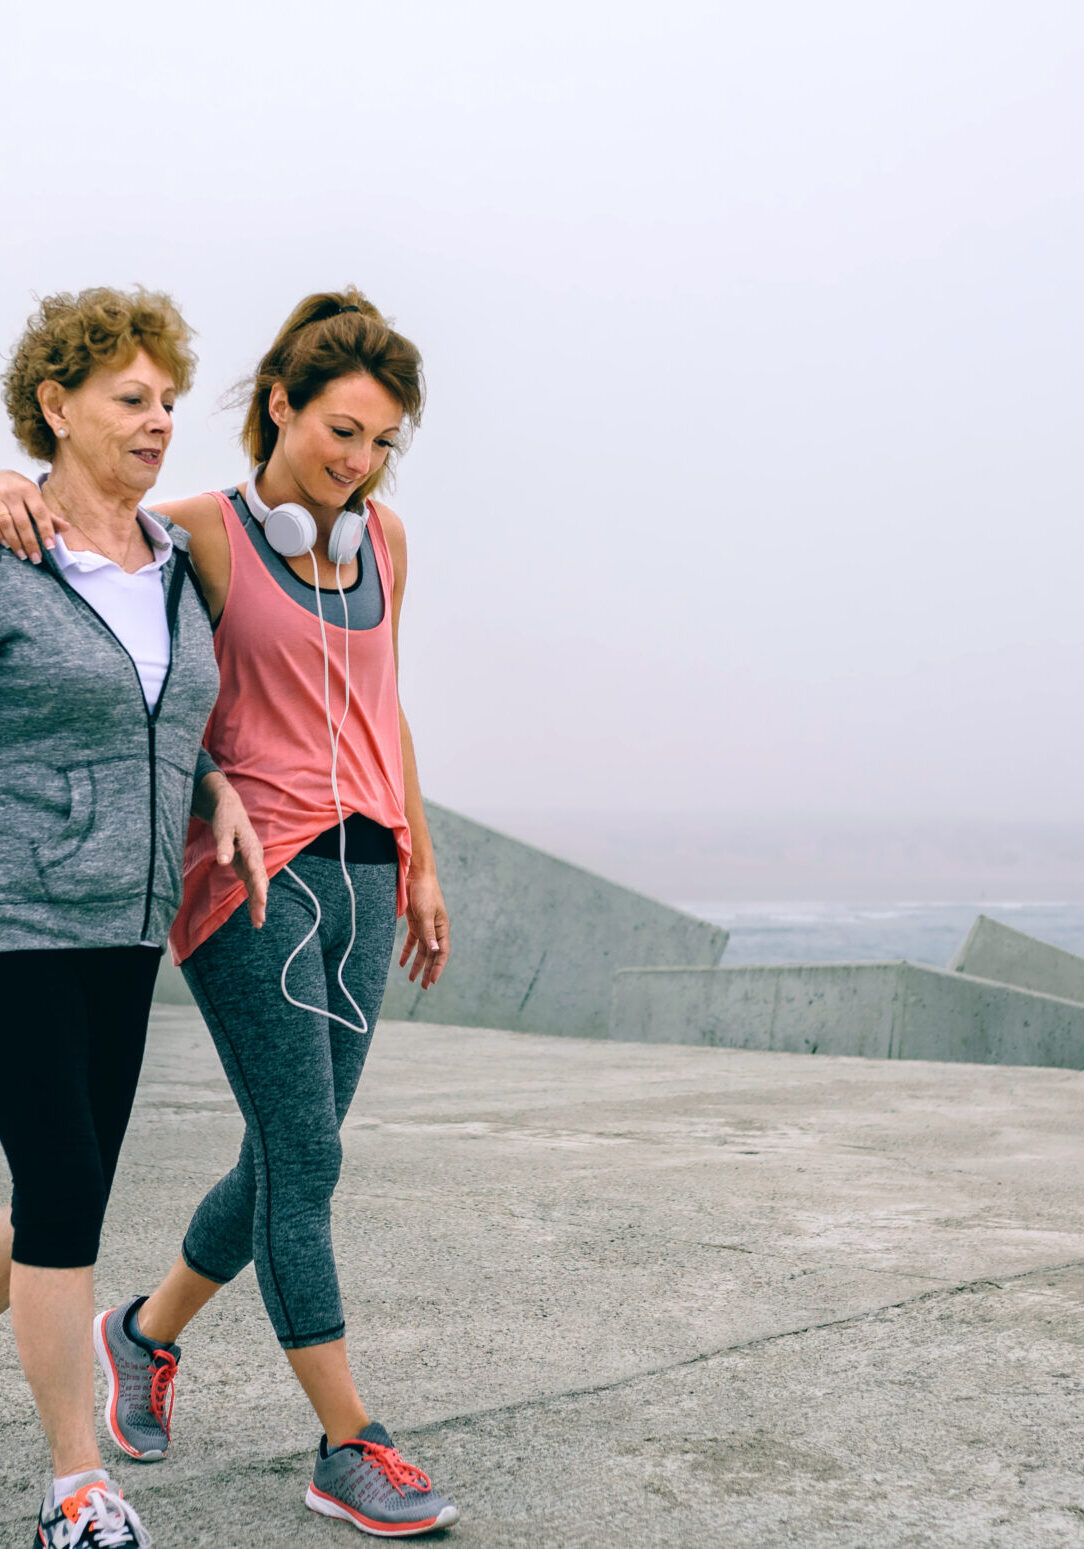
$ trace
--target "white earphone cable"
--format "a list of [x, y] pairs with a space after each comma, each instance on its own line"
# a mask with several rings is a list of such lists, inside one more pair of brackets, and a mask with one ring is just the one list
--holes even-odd
[[[337, 970], [337, 979], [344, 995], [357, 1008], [343, 981], [343, 971], [356, 942], [357, 930], [357, 918], [356, 895], [346, 862], [346, 834], [337, 784], [337, 764], [341, 737], [350, 707], [350, 647], [349, 608], [341, 580], [341, 560], [336, 560], [336, 583], [343, 609], [345, 646], [345, 699], [343, 715], [335, 734], [333, 750], [332, 771], [333, 788], [340, 825], [340, 864], [350, 900], [351, 931], [348, 945]], [[358, 1011], [367, 1034], [368, 1028], [364, 1015]]]
[[321, 911], [317, 896], [288, 864], [283, 868], [314, 902], [317, 917], [310, 930], [289, 956], [283, 967], [280, 982], [283, 995], [291, 1005], [324, 1016], [363, 1036], [367, 1036], [369, 1031], [366, 1018], [343, 982], [343, 970], [356, 942], [356, 896], [346, 861], [345, 820], [338, 785], [337, 765], [340, 739], [350, 708], [350, 666], [348, 605], [341, 581], [341, 561], [336, 561], [336, 585], [343, 605], [345, 645], [345, 701], [342, 717], [337, 727], [333, 723], [330, 695], [330, 667], [328, 641], [322, 608], [319, 575], [315, 553], [309, 550], [314, 576], [316, 606], [323, 651], [325, 715], [330, 739], [332, 792], [339, 824], [341, 868], [350, 900], [351, 928], [350, 940], [338, 967], [337, 981], [345, 997], [358, 1016], [360, 1027], [327, 1009], [301, 1002], [289, 993], [286, 982], [289, 966], [319, 930]]

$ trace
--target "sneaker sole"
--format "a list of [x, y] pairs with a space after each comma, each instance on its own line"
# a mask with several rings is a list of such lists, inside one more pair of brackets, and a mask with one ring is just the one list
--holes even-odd
[[306, 1504], [309, 1509], [329, 1517], [351, 1522], [362, 1531], [375, 1536], [396, 1537], [415, 1536], [453, 1526], [459, 1519], [458, 1509], [452, 1504], [446, 1505], [437, 1516], [420, 1522], [398, 1523], [379, 1522], [364, 1515], [318, 1490], [313, 1482], [309, 1485], [306, 1495]]
[[151, 1463], [163, 1460], [166, 1455], [164, 1449], [140, 1452], [131, 1446], [124, 1438], [116, 1421], [115, 1412], [118, 1393], [118, 1376], [104, 1333], [105, 1322], [115, 1309], [109, 1309], [95, 1317], [93, 1333], [95, 1352], [107, 1380], [108, 1392], [103, 1414], [106, 1426], [113, 1441], [124, 1453], [135, 1461]]

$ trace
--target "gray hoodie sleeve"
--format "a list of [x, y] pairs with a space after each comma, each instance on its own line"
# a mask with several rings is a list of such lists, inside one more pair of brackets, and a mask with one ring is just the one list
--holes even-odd
[[208, 752], [201, 746], [197, 759], [193, 782], [193, 795], [205, 776], [211, 773], [220, 772], [216, 764]]

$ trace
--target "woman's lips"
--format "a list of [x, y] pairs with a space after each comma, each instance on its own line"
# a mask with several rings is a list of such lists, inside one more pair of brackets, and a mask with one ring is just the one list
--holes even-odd
[[157, 467], [161, 461], [162, 453], [158, 450], [142, 450], [136, 449], [133, 454], [147, 465]]

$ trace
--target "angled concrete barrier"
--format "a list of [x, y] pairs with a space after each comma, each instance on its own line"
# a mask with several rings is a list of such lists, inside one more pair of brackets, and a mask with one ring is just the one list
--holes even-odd
[[621, 970], [614, 976], [610, 1038], [624, 1040], [764, 1050], [992, 1064], [1037, 1065], [1084, 1069], [1084, 1005], [952, 972], [898, 962], [867, 964]]
[[430, 802], [426, 808], [451, 921], [453, 959], [438, 985], [424, 993], [397, 967], [398, 945], [381, 1014], [388, 1018], [604, 1038], [608, 1035], [612, 975], [617, 968], [645, 964], [715, 964], [729, 939], [726, 931], [615, 884]]
[[1044, 942], [980, 914], [976, 919], [966, 939], [948, 966], [950, 970], [1084, 1003], [1084, 958]]
[[813, 965], [686, 969], [651, 968], [619, 971], [614, 978], [610, 1036], [620, 1040], [679, 1043], [804, 1053], [857, 1054], [886, 1058], [891, 1054], [893, 1005], [899, 969], [898, 963], [863, 965]]

